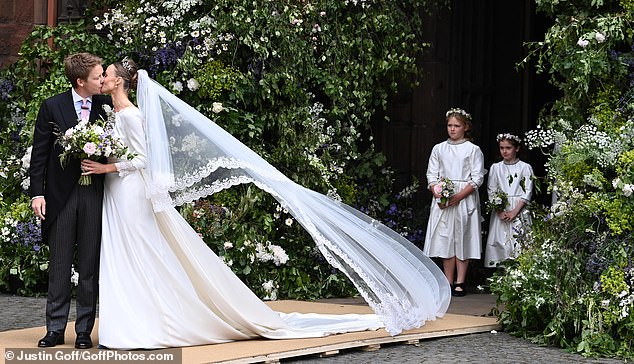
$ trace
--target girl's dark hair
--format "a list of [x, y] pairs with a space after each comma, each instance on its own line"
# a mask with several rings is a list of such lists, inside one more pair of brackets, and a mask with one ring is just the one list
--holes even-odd
[[497, 135], [496, 140], [498, 144], [498, 146], [501, 141], [505, 140], [511, 143], [514, 147], [518, 148], [521, 147], [521, 139], [517, 136], [513, 134], [509, 133], [502, 133]]

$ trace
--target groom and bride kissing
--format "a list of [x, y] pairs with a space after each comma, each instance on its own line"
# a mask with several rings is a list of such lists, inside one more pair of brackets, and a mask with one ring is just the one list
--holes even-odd
[[[30, 173], [33, 212], [42, 220], [42, 237], [50, 247], [49, 280], [46, 313], [46, 334], [38, 343], [39, 348], [63, 345], [71, 300], [70, 274], [76, 249], [78, 279], [76, 304], [75, 347], [83, 350], [93, 346], [91, 335], [96, 318], [97, 296], [99, 291], [99, 345], [106, 349], [148, 349], [211, 344], [262, 337], [273, 339], [319, 337], [339, 333], [383, 328], [393, 335], [443, 316], [451, 299], [449, 284], [435, 263], [403, 237], [353, 208], [293, 182], [235, 138], [156, 82], [132, 60], [127, 58], [109, 65], [104, 72], [101, 58], [86, 52], [67, 56], [64, 63], [65, 73], [72, 88], [42, 102], [35, 125]], [[240, 183], [253, 183], [272, 194], [307, 230], [328, 262], [345, 273], [376, 313], [363, 315], [289, 314], [274, 311], [258, 298], [205, 243], [174, 207]], [[115, 117], [113, 132], [131, 152], [131, 159], [110, 157], [97, 160], [70, 158], [62, 165], [58, 156], [63, 152], [56, 138], [83, 119], [91, 123], [108, 117], [103, 105], [113, 108]], [[170, 146], [173, 136], [195, 134], [203, 147], [197, 160], [188, 160], [186, 165], [197, 164], [200, 168], [187, 169], [179, 164], [178, 147]], [[77, 183], [82, 175], [90, 175], [93, 182], [88, 185]], [[137, 106], [129, 98], [130, 90], [136, 90]], [[175, 116], [188, 122], [169, 123]]]

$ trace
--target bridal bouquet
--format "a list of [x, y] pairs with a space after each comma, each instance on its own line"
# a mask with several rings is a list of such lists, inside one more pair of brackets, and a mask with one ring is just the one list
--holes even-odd
[[[131, 159], [135, 156], [128, 151], [128, 147], [124, 145], [121, 139], [114, 134], [114, 114], [109, 106], [103, 105], [108, 115], [108, 120], [101, 119], [89, 124], [87, 120], [80, 120], [76, 126], [68, 129], [62, 134], [58, 129], [56, 124], [53, 125], [57, 131], [54, 131], [57, 137], [56, 143], [60, 145], [63, 150], [59, 157], [61, 165], [65, 165], [69, 157], [80, 159], [88, 159], [97, 160], [103, 157], [110, 157]], [[81, 175], [79, 182], [80, 185], [91, 185], [91, 175]]]
[[497, 189], [489, 198], [485, 205], [488, 212], [494, 212], [503, 211], [508, 205], [508, 197], [507, 193], [499, 189]]
[[434, 185], [433, 189], [436, 194], [441, 196], [438, 202], [441, 205], [446, 205], [450, 198], [455, 192], [455, 187], [453, 182], [449, 179], [445, 177], [441, 177], [438, 183]]

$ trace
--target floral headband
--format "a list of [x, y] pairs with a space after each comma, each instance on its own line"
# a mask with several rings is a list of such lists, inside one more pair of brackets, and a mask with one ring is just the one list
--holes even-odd
[[129, 58], [127, 56], [122, 59], [121, 63], [126, 70], [130, 73], [132, 72], [132, 68], [133, 68], [129, 62]]
[[521, 143], [521, 139], [517, 136], [509, 133], [502, 133], [497, 135], [496, 139], [498, 143], [501, 141], [505, 139], [508, 140], [512, 140], [518, 143], [518, 144]]
[[452, 108], [446, 112], [446, 117], [448, 117], [453, 114], [457, 114], [461, 115], [466, 118], [466, 119], [471, 121], [472, 120], [471, 115], [464, 110], [460, 108]]

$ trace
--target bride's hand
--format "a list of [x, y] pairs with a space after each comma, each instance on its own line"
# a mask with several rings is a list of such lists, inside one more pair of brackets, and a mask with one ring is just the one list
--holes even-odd
[[87, 159], [83, 159], [81, 163], [82, 175], [99, 174], [111, 173], [116, 171], [116, 167], [112, 164], [104, 164], [91, 160]]

